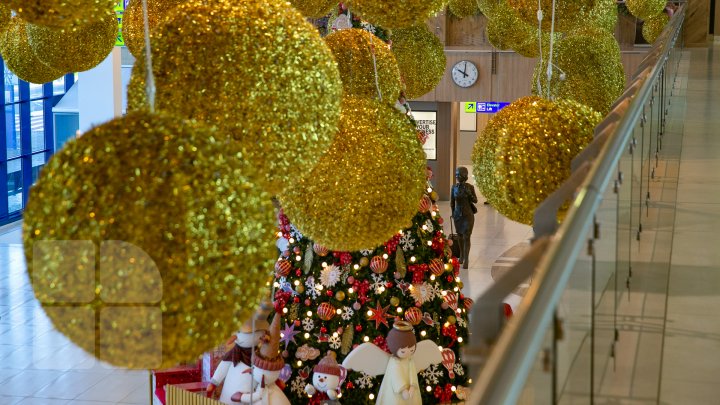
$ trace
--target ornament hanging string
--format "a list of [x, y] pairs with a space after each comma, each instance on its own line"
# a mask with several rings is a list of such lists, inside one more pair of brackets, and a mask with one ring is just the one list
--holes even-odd
[[549, 54], [547, 66], [547, 99], [551, 99], [551, 85], [553, 61], [554, 39], [554, 28], [555, 18], [556, 0], [552, 0], [552, 5], [551, 26], [550, 35]]
[[[537, 18], [538, 22], [538, 29], [537, 33], [538, 39], [538, 45], [540, 62], [540, 66], [543, 66], [543, 57], [542, 34], [542, 25], [543, 15], [542, 11], [541, 0], [538, 0]], [[537, 90], [537, 94], [540, 95], [542, 94], [541, 79], [541, 75], [539, 75], [536, 84]]]
[[372, 56], [374, 71], [374, 77], [379, 99], [381, 101], [383, 100], [382, 93], [379, 84], [377, 65], [375, 51], [374, 39], [373, 41], [374, 33], [370, 38], [370, 48]]
[[142, 0], [143, 19], [144, 29], [144, 33], [146, 64], [146, 94], [150, 112], [154, 112], [155, 106], [155, 95], [156, 91], [153, 72], [152, 61], [152, 53], [150, 41], [150, 34], [149, 23], [148, 8], [147, 4], [148, 0]]

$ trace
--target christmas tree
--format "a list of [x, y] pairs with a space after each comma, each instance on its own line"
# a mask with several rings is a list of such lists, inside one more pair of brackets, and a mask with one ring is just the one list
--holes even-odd
[[[276, 272], [274, 303], [276, 312], [282, 316], [282, 347], [286, 363], [292, 367], [292, 373], [285, 391], [292, 403], [308, 403], [304, 388], [310, 382], [313, 368], [328, 351], [333, 351], [340, 363], [355, 346], [365, 342], [372, 342], [386, 350], [385, 338], [395, 319], [403, 319], [413, 324], [418, 342], [428, 338], [443, 348], [443, 364], [434, 365], [419, 374], [423, 403], [448, 403], [463, 399], [468, 380], [467, 369], [460, 362], [460, 348], [467, 339], [467, 310], [473, 303], [460, 292], [459, 263], [451, 254], [448, 242], [442, 230], [442, 219], [435, 204], [437, 194], [428, 182], [427, 194], [423, 196], [411, 227], [398, 232], [391, 240], [376, 248], [355, 252], [332, 252], [302, 235], [280, 210], [278, 236], [286, 246], [275, 266]], [[355, 404], [373, 404], [383, 376], [373, 377], [355, 371], [349, 372], [342, 386], [341, 402]]]

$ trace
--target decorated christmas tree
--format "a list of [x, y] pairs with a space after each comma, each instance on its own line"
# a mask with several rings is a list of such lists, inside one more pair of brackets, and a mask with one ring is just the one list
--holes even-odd
[[[354, 252], [333, 252], [305, 237], [281, 211], [279, 215], [279, 236], [282, 253], [276, 264], [275, 309], [282, 317], [282, 348], [286, 363], [292, 365], [292, 373], [285, 390], [292, 403], [306, 403], [309, 399], [304, 389], [311, 380], [312, 368], [331, 350], [340, 363], [355, 346], [370, 341], [387, 350], [385, 337], [395, 321], [401, 319], [412, 323], [418, 342], [429, 339], [444, 349], [442, 364], [431, 366], [419, 374], [423, 403], [448, 403], [463, 399], [468, 381], [467, 370], [460, 362], [460, 348], [467, 339], [467, 310], [473, 303], [460, 292], [459, 263], [451, 254], [447, 239], [442, 230], [442, 219], [435, 204], [437, 194], [428, 183], [427, 193], [422, 197], [411, 227], [398, 232], [391, 240], [376, 248]], [[351, 370], [342, 384], [341, 402], [355, 404], [373, 404], [382, 379]]]

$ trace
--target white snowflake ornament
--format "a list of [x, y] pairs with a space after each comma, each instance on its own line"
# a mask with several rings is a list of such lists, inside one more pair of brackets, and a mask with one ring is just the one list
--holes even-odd
[[342, 311], [342, 312], [341, 316], [344, 321], [349, 321], [353, 316], [354, 315], [354, 311], [351, 307], [345, 306]]
[[332, 287], [336, 285], [340, 280], [342, 271], [337, 266], [333, 265], [325, 266], [321, 271], [320, 282], [326, 287]]
[[408, 232], [403, 234], [399, 241], [399, 244], [403, 251], [404, 252], [409, 252], [415, 249], [415, 247], [416, 239], [412, 237], [411, 233], [409, 232]]
[[341, 346], [341, 339], [339, 335], [334, 335], [330, 337], [328, 341], [330, 348], [334, 350], [338, 350]]
[[303, 319], [302, 324], [304, 330], [308, 332], [312, 331], [314, 328], [314, 321], [310, 318], [307, 317]]
[[439, 383], [439, 380], [442, 376], [442, 372], [438, 368], [437, 364], [434, 364], [419, 374], [425, 379], [426, 384], [431, 385], [435, 385]]

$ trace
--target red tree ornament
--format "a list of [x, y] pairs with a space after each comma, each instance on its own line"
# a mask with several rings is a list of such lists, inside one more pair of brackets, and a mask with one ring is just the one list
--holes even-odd
[[291, 270], [292, 270], [292, 266], [290, 262], [284, 259], [279, 259], [275, 264], [275, 273], [277, 277], [285, 277], [289, 275]]
[[373, 272], [377, 274], [381, 274], [387, 271], [388, 265], [388, 263], [386, 259], [385, 259], [381, 256], [375, 256], [371, 259], [370, 263], [370, 267]]
[[322, 302], [318, 307], [317, 311], [319, 318], [325, 321], [328, 321], [334, 317], [336, 313], [336, 308], [331, 304], [327, 302]]

